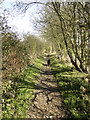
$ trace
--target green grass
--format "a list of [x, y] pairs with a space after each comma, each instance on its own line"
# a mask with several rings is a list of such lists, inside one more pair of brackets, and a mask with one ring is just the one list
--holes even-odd
[[35, 60], [33, 65], [29, 65], [25, 70], [20, 73], [19, 77], [14, 77], [12, 82], [10, 83], [6, 83], [5, 86], [3, 93], [3, 118], [27, 118], [27, 113], [30, 108], [30, 100], [33, 99], [34, 95], [33, 94], [35, 85], [37, 84], [37, 79], [39, 78], [41, 69], [42, 67], [43, 59], [41, 56], [40, 59], [39, 57], [36, 61]]
[[86, 74], [78, 72], [79, 71], [76, 71], [74, 67], [70, 66], [69, 66], [66, 64], [62, 64], [58, 62], [55, 58], [55, 57], [52, 56], [51, 59], [51, 64], [53, 72], [54, 75], [57, 81], [58, 86], [64, 102], [67, 112], [67, 116], [68, 120], [70, 118], [79, 119], [77, 118], [82, 119], [89, 119], [89, 105], [90, 101], [89, 100], [89, 85], [87, 81], [86, 83], [85, 79], [84, 81]]

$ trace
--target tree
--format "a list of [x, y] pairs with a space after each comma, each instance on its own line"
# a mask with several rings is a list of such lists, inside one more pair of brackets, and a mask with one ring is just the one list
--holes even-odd
[[[88, 47], [90, 43], [88, 42], [89, 38], [89, 32], [88, 34], [89, 26], [89, 2], [50, 2], [46, 3], [38, 2], [30, 2], [28, 3], [23, 3], [22, 6], [24, 10], [27, 10], [28, 7], [33, 4], [41, 4], [47, 6], [51, 12], [52, 14], [52, 10], [55, 14], [54, 13], [55, 19], [57, 15], [59, 22], [59, 30], [61, 30], [63, 35], [63, 39], [66, 47], [67, 52], [72, 64], [73, 64], [78, 71], [83, 72], [87, 72], [87, 67], [89, 55], [89, 47]], [[47, 19], [49, 20], [45, 21], [51, 24], [51, 19]], [[57, 26], [54, 24], [53, 28], [55, 28]], [[58, 31], [56, 28], [56, 32], [58, 35]], [[45, 25], [41, 24], [45, 27], [46, 23]], [[20, 5], [19, 3], [19, 7], [21, 7]], [[49, 13], [48, 15], [50, 15]]]
[[[41, 41], [40, 40], [40, 39], [33, 35], [28, 34], [30, 35], [25, 35], [24, 37], [24, 41], [22, 42], [26, 47], [27, 52], [31, 54], [30, 55], [31, 57], [36, 58], [38, 55], [39, 57], [42, 52], [43, 52], [44, 48], [44, 40], [43, 42]], [[36, 57], [35, 57], [35, 56], [36, 56]]]
[[[59, 2], [52, 2], [52, 4], [56, 13], [57, 13], [57, 15], [60, 21], [62, 31], [64, 39], [65, 44], [66, 46], [67, 52], [70, 58], [72, 63], [76, 68], [79, 71], [87, 72], [86, 68], [85, 61], [86, 52], [83, 51], [86, 49], [87, 45], [85, 43], [87, 41], [87, 37], [85, 37], [85, 36], [82, 32], [82, 36], [81, 34], [78, 34], [82, 37], [78, 39], [77, 38], [77, 34], [79, 33], [78, 31], [76, 32], [77, 29], [85, 31], [87, 31], [86, 26], [88, 26], [88, 25], [89, 24], [85, 23], [86, 25], [84, 26], [85, 25], [80, 25], [80, 22], [78, 27], [78, 23], [75, 21], [78, 20], [77, 16], [79, 16], [81, 20], [81, 16], [83, 16], [82, 19], [83, 21], [81, 22], [84, 22], [85, 17], [87, 20], [86, 16], [83, 15], [84, 12], [86, 12], [82, 10], [78, 3], [64, 3], [60, 4]], [[79, 7], [79, 11], [80, 9], [82, 13], [80, 15], [75, 13], [77, 12], [75, 11], [78, 11], [77, 7]], [[79, 41], [80, 45], [77, 45], [77, 41], [76, 43], [77, 39]], [[77, 46], [79, 46], [80, 49], [77, 50]], [[70, 22], [72, 22], [72, 21], [74, 22], [70, 25]], [[67, 9], [67, 13], [65, 12]], [[69, 29], [69, 24], [70, 26], [70, 27]], [[76, 62], [77, 60], [78, 62], [78, 63]], [[88, 18], [88, 13], [87, 16]], [[65, 18], [67, 17], [68, 19]], [[85, 49], [82, 48], [84, 47]], [[64, 10], [64, 14], [63, 12]], [[84, 38], [84, 42], [83, 41]]]

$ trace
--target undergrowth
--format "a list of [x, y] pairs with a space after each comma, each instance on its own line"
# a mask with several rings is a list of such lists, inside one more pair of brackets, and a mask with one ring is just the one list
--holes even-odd
[[54, 75], [57, 81], [58, 86], [62, 97], [64, 101], [65, 106], [67, 110], [67, 118], [70, 119], [68, 118], [77, 119], [84, 119], [82, 120], [86, 119], [88, 120], [89, 118], [89, 102], [90, 104], [89, 95], [89, 85], [88, 81], [85, 80], [85, 78], [87, 75], [83, 73], [81, 73], [77, 71], [76, 71], [74, 67], [70, 66], [67, 64], [61, 63], [56, 59], [54, 58], [56, 57], [51, 56], [51, 65], [53, 72]]
[[27, 118], [27, 113], [30, 108], [30, 100], [33, 99], [34, 95], [33, 97], [34, 86], [36, 85], [38, 77], [39, 77], [42, 66], [43, 60], [43, 58], [41, 57], [39, 58], [35, 61], [33, 65], [29, 65], [24, 71], [22, 71], [18, 77], [13, 77], [13, 80], [8, 83], [7, 82], [3, 88], [2, 101], [3, 108], [2, 106], [2, 113], [3, 111], [2, 117], [5, 118]]

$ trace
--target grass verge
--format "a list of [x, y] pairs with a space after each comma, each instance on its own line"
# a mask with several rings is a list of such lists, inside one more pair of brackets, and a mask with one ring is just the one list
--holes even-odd
[[29, 65], [25, 70], [20, 73], [19, 77], [14, 77], [13, 80], [8, 83], [6, 83], [3, 90], [2, 102], [3, 108], [2, 106], [3, 118], [27, 118], [27, 113], [29, 109], [30, 101], [34, 97], [33, 95], [34, 87], [37, 83], [37, 80], [40, 75], [41, 68], [42, 68], [43, 59], [41, 56], [40, 59], [39, 57], [36, 61], [35, 60], [33, 65]]
[[68, 118], [75, 119], [79, 119], [88, 120], [89, 118], [89, 106], [90, 102], [89, 95], [90, 97], [89, 92], [89, 81], [85, 78], [87, 75], [83, 73], [81, 73], [77, 71], [76, 71], [74, 67], [67, 65], [69, 64], [65, 64], [58, 62], [58, 60], [54, 58], [56, 57], [51, 56], [51, 65], [53, 72], [54, 75], [57, 81], [58, 86], [62, 97], [64, 101], [65, 106], [67, 110], [67, 118], [70, 119]]

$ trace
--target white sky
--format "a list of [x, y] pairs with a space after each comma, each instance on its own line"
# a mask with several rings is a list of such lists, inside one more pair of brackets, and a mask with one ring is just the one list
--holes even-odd
[[[17, 11], [12, 9], [14, 8], [10, 5], [12, 4], [16, 1], [18, 0], [5, 0], [2, 5], [2, 7], [3, 9], [1, 10], [7, 9], [11, 12], [9, 13], [11, 14], [7, 15], [8, 19], [8, 25], [12, 27], [14, 31], [16, 31], [21, 35], [24, 33], [30, 32], [29, 33], [37, 35], [38, 34], [34, 29], [32, 21], [36, 18], [34, 17], [38, 17], [38, 13], [37, 15], [36, 12], [38, 8], [37, 9], [36, 5], [34, 5], [30, 8], [28, 9], [30, 10], [26, 10], [28, 11], [24, 14], [23, 15], [16, 12]], [[29, 0], [21, 0], [24, 1], [31, 1]]]

